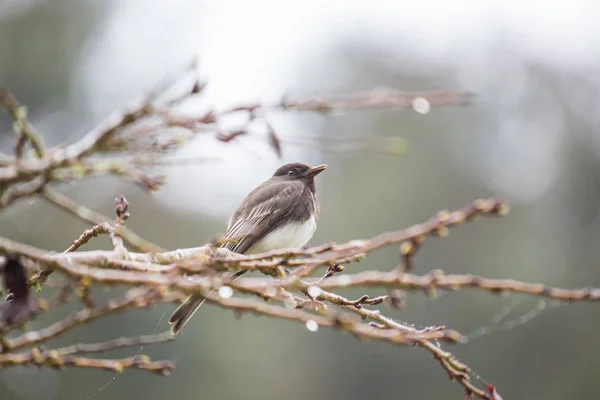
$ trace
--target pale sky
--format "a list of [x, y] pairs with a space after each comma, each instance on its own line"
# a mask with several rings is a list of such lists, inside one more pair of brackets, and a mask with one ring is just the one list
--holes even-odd
[[[484, 49], [501, 33], [512, 50], [544, 63], [576, 69], [594, 66], [600, 55], [598, 13], [600, 7], [596, 1], [489, 1], [465, 0], [443, 1], [424, 0], [416, 1], [220, 1], [202, 2], [178, 0], [148, 2], [143, 0], [122, 2], [115, 2], [110, 22], [98, 31], [83, 55], [79, 81], [86, 89], [99, 119], [114, 108], [126, 89], [132, 97], [139, 95], [159, 76], [182, 65], [194, 55], [199, 56], [201, 76], [209, 80], [205, 101], [218, 107], [252, 100], [273, 101], [296, 91], [297, 75], [309, 59], [316, 63], [341, 39], [357, 40], [385, 51], [392, 64], [403, 62], [393, 58], [407, 48], [415, 47], [432, 63], [452, 63], [459, 55], [461, 62], [472, 53], [474, 64], [482, 63], [476, 54]], [[172, 169], [168, 188], [157, 195], [168, 200], [175, 193], [183, 193], [181, 207], [208, 210], [221, 217], [227, 216], [247, 191], [264, 179], [281, 163], [263, 143], [250, 143], [251, 152], [239, 145], [223, 147], [209, 140], [185, 148], [182, 156], [223, 155], [225, 162], [186, 171]], [[540, 155], [531, 155], [540, 168], [527, 168], [529, 175], [505, 170], [504, 161], [497, 182], [513, 182], [514, 196], [532, 199], [542, 194], [551, 182], [551, 174], [545, 173], [545, 183], [536, 171], [547, 171], [551, 162], [552, 141], [547, 149], [539, 148]], [[459, 80], [469, 90], [477, 90], [489, 80], [481, 70], [475, 75], [466, 68]], [[278, 118], [273, 121], [278, 131], [291, 135], [303, 133], [291, 118]], [[284, 161], [324, 162], [298, 149], [288, 149]], [[346, 79], [344, 65], [338, 65], [338, 72], [323, 90], [332, 91]], [[158, 51], [165, 62], [148, 62], [148, 56]], [[500, 129], [508, 132], [516, 123], [511, 124]], [[223, 184], [222, 176], [228, 176], [227, 184]], [[510, 137], [502, 142], [510, 145]]]

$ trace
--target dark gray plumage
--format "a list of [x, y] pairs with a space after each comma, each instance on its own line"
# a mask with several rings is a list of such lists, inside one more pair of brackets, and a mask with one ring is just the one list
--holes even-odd
[[[325, 169], [327, 165], [321, 165], [314, 167], [299, 163], [291, 163], [280, 167], [271, 178], [251, 191], [241, 203], [230, 218], [225, 238], [230, 240], [223, 247], [240, 254], [254, 254], [284, 248], [300, 248], [308, 242], [315, 232], [319, 216], [319, 205], [316, 195], [314, 177]], [[190, 296], [174, 312], [169, 321], [173, 325], [171, 329], [174, 334], [179, 332], [203, 302], [204, 297]], [[239, 271], [233, 276], [239, 276], [247, 271]]]

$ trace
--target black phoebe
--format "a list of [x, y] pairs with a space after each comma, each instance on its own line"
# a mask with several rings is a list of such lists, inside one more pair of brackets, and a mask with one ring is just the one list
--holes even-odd
[[[229, 240], [222, 247], [241, 254], [255, 254], [278, 249], [303, 247], [312, 237], [316, 229], [319, 216], [319, 205], [316, 195], [315, 176], [326, 169], [326, 164], [313, 167], [299, 163], [291, 163], [279, 167], [271, 178], [251, 191], [237, 208], [230, 219], [224, 240]], [[169, 321], [173, 325], [171, 329], [174, 334], [180, 331], [204, 300], [202, 296], [189, 296], [172, 315]], [[241, 276], [245, 271], [239, 271], [233, 276]]]

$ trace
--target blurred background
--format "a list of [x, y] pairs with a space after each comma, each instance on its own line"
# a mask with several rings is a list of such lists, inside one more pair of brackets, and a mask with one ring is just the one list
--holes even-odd
[[[208, 82], [203, 105], [217, 108], [257, 101], [274, 103], [287, 94], [300, 98], [329, 94], [344, 94], [384, 86], [405, 90], [466, 90], [478, 93], [473, 106], [434, 108], [425, 116], [410, 110], [355, 111], [324, 116], [289, 112], [268, 117], [282, 138], [339, 138], [385, 136], [405, 138], [408, 148], [405, 156], [326, 152], [319, 146], [283, 145], [283, 159], [277, 159], [261, 132], [226, 145], [201, 137], [177, 155], [219, 157], [219, 162], [164, 169], [169, 182], [154, 196], [115, 178], [93, 178], [57, 189], [95, 210], [113, 216], [114, 196], [123, 192], [132, 206], [128, 226], [165, 248], [196, 247], [225, 229], [227, 218], [243, 196], [285, 162], [328, 163], [329, 169], [317, 179], [322, 213], [313, 244], [362, 238], [421, 222], [440, 209], [461, 207], [476, 198], [497, 195], [510, 199], [512, 212], [503, 219], [481, 221], [454, 229], [446, 240], [430, 240], [417, 256], [417, 273], [439, 268], [449, 273], [471, 273], [498, 278], [512, 278], [563, 287], [600, 286], [599, 255], [600, 167], [600, 61], [598, 4], [591, 1], [548, 2], [486, 1], [333, 1], [325, 2], [137, 0], [123, 1], [39, 0], [0, 0], [0, 82], [28, 106], [30, 117], [48, 145], [73, 142], [111, 112], [140, 97], [158, 81], [198, 56], [200, 76]], [[232, 313], [204, 306], [175, 342], [143, 348], [152, 358], [174, 358], [178, 367], [169, 379], [131, 370], [112, 380], [114, 373], [71, 369], [61, 372], [22, 368], [0, 371], [0, 400], [207, 399], [460, 399], [464, 395], [426, 351], [365, 342], [323, 328], [314, 334], [297, 324], [248, 316], [236, 321]], [[447, 348], [508, 399], [588, 399], [600, 396], [596, 378], [600, 372], [598, 306], [583, 303], [567, 306], [524, 296], [495, 296], [466, 290], [429, 299], [420, 293], [410, 293], [405, 310], [384, 310], [396, 319], [420, 326], [444, 324], [471, 336], [470, 343]], [[51, 250], [64, 250], [87, 226], [44, 202], [23, 200], [0, 215], [0, 235]], [[166, 318], [174, 306], [163, 306], [153, 310], [114, 317], [79, 330], [53, 343], [97, 340], [167, 330]], [[349, 271], [394, 268], [398, 259], [397, 249], [389, 248], [347, 267]], [[0, 149], [10, 153], [14, 138], [7, 114], [0, 114]], [[107, 238], [99, 238], [86, 248], [109, 246]], [[46, 316], [32, 325], [37, 328], [50, 321]], [[52, 319], [70, 310], [57, 310]]]

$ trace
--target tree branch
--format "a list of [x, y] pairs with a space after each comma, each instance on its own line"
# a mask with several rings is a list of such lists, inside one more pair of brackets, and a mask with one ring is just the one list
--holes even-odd
[[[473, 96], [469, 92], [403, 92], [391, 89], [378, 89], [351, 95], [289, 100], [285, 98], [272, 105], [258, 104], [240, 105], [219, 111], [208, 109], [184, 115], [178, 107], [193, 97], [202, 94], [203, 85], [195, 76], [196, 64], [191, 62], [185, 69], [166, 79], [140, 101], [121, 111], [115, 112], [80, 139], [63, 147], [44, 148], [40, 136], [27, 120], [25, 110], [8, 91], [0, 89], [0, 103], [13, 118], [17, 141], [14, 156], [0, 155], [0, 212], [21, 198], [39, 196], [90, 225], [63, 253], [56, 253], [0, 237], [0, 253], [11, 260], [11, 267], [0, 270], [8, 296], [0, 322], [0, 369], [21, 365], [57, 368], [68, 366], [121, 371], [126, 368], [135, 368], [167, 375], [174, 367], [170, 361], [151, 361], [145, 356], [116, 359], [96, 359], [81, 356], [118, 348], [157, 343], [174, 339], [168, 333], [110, 340], [91, 344], [79, 343], [48, 350], [39, 349], [66, 333], [109, 315], [178, 302], [190, 294], [206, 297], [208, 304], [232, 311], [238, 316], [249, 313], [302, 323], [310, 332], [325, 327], [351, 332], [355, 337], [423, 348], [433, 356], [452, 379], [458, 381], [469, 395], [492, 400], [491, 390], [473, 386], [469, 367], [438, 346], [434, 341], [463, 344], [467, 341], [460, 333], [444, 326], [433, 326], [418, 330], [385, 316], [380, 309], [396, 305], [394, 296], [380, 295], [373, 297], [365, 294], [352, 300], [331, 291], [347, 287], [370, 287], [385, 290], [392, 288], [423, 290], [473, 287], [493, 292], [512, 291], [572, 300], [598, 300], [597, 289], [577, 292], [512, 281], [492, 280], [470, 276], [431, 274], [420, 276], [411, 274], [415, 252], [429, 236], [445, 237], [450, 229], [479, 217], [502, 216], [509, 210], [507, 204], [497, 199], [478, 200], [459, 210], [440, 212], [426, 222], [371, 238], [339, 244], [331, 243], [300, 250], [286, 249], [255, 255], [241, 255], [219, 248], [218, 242], [195, 248], [168, 251], [144, 239], [125, 226], [129, 203], [121, 196], [115, 200], [116, 219], [106, 217], [76, 202], [51, 187], [57, 183], [83, 179], [91, 175], [108, 174], [131, 181], [147, 190], [157, 190], [164, 178], [146, 174], [145, 168], [184, 162], [165, 158], [198, 134], [212, 134], [216, 140], [227, 143], [250, 133], [250, 127], [258, 121], [266, 128], [267, 143], [280, 157], [287, 140], [282, 140], [265, 117], [271, 113], [294, 110], [325, 113], [337, 109], [361, 109], [382, 107], [411, 108], [425, 115], [434, 106], [466, 105]], [[393, 271], [344, 274], [343, 264], [360, 261], [373, 251], [388, 246], [400, 246], [400, 262]], [[365, 138], [335, 140], [328, 150], [343, 151], [360, 150], [397, 155], [403, 148], [400, 138]], [[84, 307], [38, 330], [22, 330], [24, 324], [38, 315], [70, 300], [74, 292]], [[91, 298], [90, 290], [93, 284], [126, 286], [129, 290], [122, 296], [97, 306]], [[68, 281], [55, 296], [46, 301], [44, 286], [52, 274], [59, 274]], [[81, 251], [82, 247], [99, 235], [108, 235], [114, 249], [109, 251]], [[225, 133], [219, 127], [220, 120], [233, 114], [245, 115], [248, 121]], [[223, 271], [258, 271], [267, 276], [225, 279]], [[170, 91], [189, 74], [192, 78], [181, 92], [170, 96]], [[22, 151], [28, 143], [37, 156], [23, 159]], [[208, 157], [185, 161], [194, 162], [215, 161]], [[321, 269], [327, 269], [320, 279], [312, 275]]]
[[15, 158], [18, 162], [21, 160], [23, 147], [28, 142], [32, 147], [37, 157], [40, 158], [44, 156], [45, 150], [40, 137], [27, 118], [27, 111], [26, 107], [22, 106], [13, 95], [4, 88], [0, 87], [0, 103], [11, 116], [14, 120], [13, 124], [13, 128], [17, 136], [15, 151]]
[[[51, 188], [47, 187], [41, 192], [41, 196], [50, 203], [88, 223], [95, 225], [100, 225], [112, 219], [77, 203], [68, 197]], [[159, 246], [146, 240], [125, 226], [120, 226], [115, 228], [118, 233], [129, 246], [139, 251], [146, 252], [164, 252], [165, 250]]]

